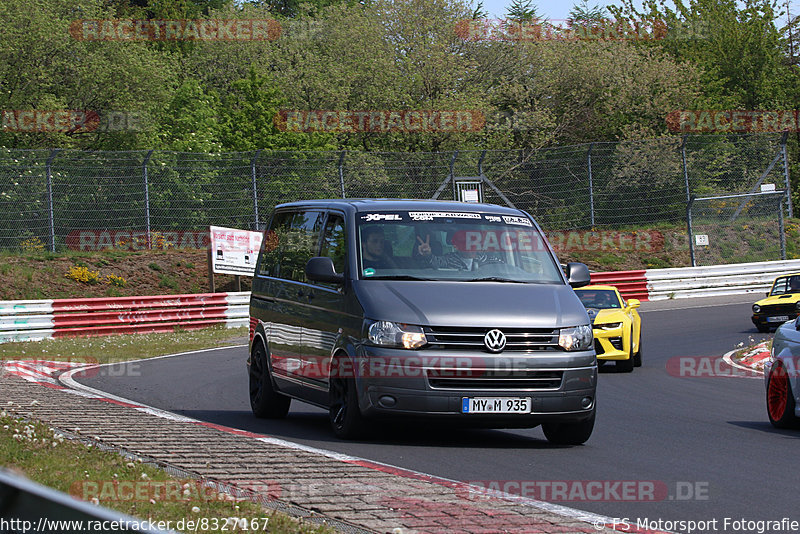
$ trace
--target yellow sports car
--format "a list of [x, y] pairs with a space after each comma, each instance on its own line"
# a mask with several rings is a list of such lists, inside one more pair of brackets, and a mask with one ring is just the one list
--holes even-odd
[[616, 361], [617, 370], [624, 372], [631, 372], [633, 368], [641, 366], [641, 317], [636, 309], [640, 307], [640, 300], [631, 298], [625, 301], [615, 286], [604, 285], [590, 285], [574, 290], [586, 308], [593, 325], [594, 344], [599, 364], [608, 360]]
[[776, 328], [785, 322], [793, 319], [800, 315], [800, 272], [780, 276], [775, 279], [771, 289], [767, 294], [767, 298], [762, 299], [753, 304], [752, 309], [753, 313], [752, 320], [754, 324], [760, 332], [768, 332], [771, 328]]

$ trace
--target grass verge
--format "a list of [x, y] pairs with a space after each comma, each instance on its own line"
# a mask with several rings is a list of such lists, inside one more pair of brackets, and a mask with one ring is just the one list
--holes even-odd
[[227, 328], [221, 325], [204, 329], [190, 330], [180, 330], [170, 333], [157, 333], [68, 338], [57, 338], [35, 341], [0, 344], [0, 360], [26, 360], [33, 359], [59, 361], [70, 361], [102, 364], [149, 358], [163, 355], [228, 345], [247, 343], [248, 331], [247, 327]]
[[101, 450], [77, 441], [70, 441], [53, 429], [39, 422], [24, 421], [3, 409], [0, 413], [0, 464], [34, 481], [84, 500], [154, 523], [160, 522], [171, 529], [186, 532], [195, 531], [188, 521], [194, 521], [202, 532], [269, 532], [273, 533], [324, 534], [336, 532], [329, 527], [310, 525], [278, 512], [268, 511], [254, 503], [221, 493], [192, 479], [183, 480], [171, 477], [161, 470], [115, 453]]

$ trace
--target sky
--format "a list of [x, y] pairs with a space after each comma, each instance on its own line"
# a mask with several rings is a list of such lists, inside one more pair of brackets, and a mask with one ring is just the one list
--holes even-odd
[[[539, 14], [551, 20], [563, 20], [567, 18], [571, 9], [580, 0], [533, 0], [532, 4], [537, 6]], [[506, 14], [507, 8], [513, 0], [483, 0], [485, 10], [489, 13], [491, 18], [504, 18]], [[800, 14], [800, 0], [790, 0], [789, 5], [790, 13], [793, 15]], [[606, 6], [607, 5], [620, 5], [619, 1], [602, 1], [594, 2], [589, 0], [588, 4], [590, 7], [596, 5]], [[781, 0], [780, 4], [785, 6], [786, 0]], [[473, 0], [473, 4], [477, 4], [477, 0]]]

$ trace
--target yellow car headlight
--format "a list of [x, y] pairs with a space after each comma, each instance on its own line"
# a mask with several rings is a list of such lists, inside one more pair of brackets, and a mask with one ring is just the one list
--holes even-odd
[[611, 330], [616, 329], [622, 326], [622, 322], [617, 322], [615, 323], [595, 324], [594, 326], [597, 328], [604, 330]]

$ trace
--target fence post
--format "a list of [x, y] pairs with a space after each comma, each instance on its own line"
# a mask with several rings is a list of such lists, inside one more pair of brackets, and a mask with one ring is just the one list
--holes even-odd
[[49, 230], [49, 243], [51, 252], [55, 254], [55, 241], [54, 218], [53, 192], [52, 185], [52, 162], [55, 157], [60, 150], [61, 149], [53, 149], [48, 157], [46, 164], [46, 176], [47, 184], [48, 206]]
[[344, 174], [343, 169], [344, 159], [347, 151], [342, 151], [338, 163], [338, 171], [341, 191], [342, 199], [346, 199], [344, 180]]
[[251, 161], [251, 167], [252, 189], [253, 196], [254, 218], [254, 230], [257, 231], [259, 230], [259, 217], [258, 208], [257, 185], [256, 166], [256, 162], [260, 154], [261, 149], [257, 149], [254, 156]]
[[783, 198], [782, 195], [779, 199], [779, 229], [780, 237], [781, 259], [786, 261], [786, 251], [785, 230], [784, 225], [783, 202]]
[[453, 196], [453, 200], [456, 201], [458, 200], [458, 197], [456, 189], [456, 185], [454, 177], [454, 164], [456, 160], [458, 153], [457, 149], [453, 154], [450, 161], [449, 168], [449, 178], [452, 182]]
[[595, 213], [593, 191], [592, 158], [591, 160], [592, 151], [594, 143], [590, 143], [587, 156], [588, 176], [589, 193], [590, 207], [590, 214], [591, 228], [595, 228]]
[[150, 217], [149, 192], [147, 165], [154, 150], [152, 148], [146, 155], [142, 164], [145, 207], [145, 217], [147, 241], [147, 248], [151, 250], [151, 238]]
[[687, 202], [689, 202], [691, 198], [690, 188], [688, 175], [688, 171], [686, 163], [686, 156], [685, 149], [686, 143], [689, 135], [688, 133], [684, 135], [680, 148], [682, 160], [682, 166], [683, 170], [686, 193]]
[[686, 213], [688, 234], [689, 242], [691, 263], [692, 267], [696, 267], [696, 263], [694, 250], [693, 233], [692, 226], [691, 209], [696, 197], [693, 194], [689, 199], [687, 203]]
[[791, 198], [790, 179], [789, 175], [789, 171], [787, 159], [787, 136], [783, 136], [781, 141], [782, 143], [782, 149], [784, 169], [784, 173], [786, 189], [786, 194], [788, 211], [788, 215], [791, 219], [793, 216], [793, 210]]

